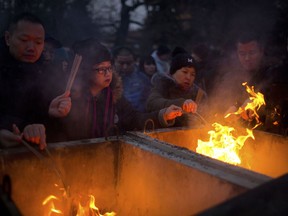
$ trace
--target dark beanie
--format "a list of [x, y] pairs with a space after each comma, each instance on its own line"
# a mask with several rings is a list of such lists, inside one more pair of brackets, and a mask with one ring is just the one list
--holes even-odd
[[74, 52], [82, 56], [82, 62], [81, 64], [89, 67], [95, 65], [95, 64], [99, 64], [106, 61], [112, 61], [112, 57], [110, 51], [96, 39], [94, 38], [90, 38], [88, 39], [76, 42], [73, 46], [73, 48]]
[[171, 76], [173, 74], [178, 70], [184, 67], [194, 67], [196, 71], [196, 63], [195, 61], [190, 54], [186, 53], [181, 53], [176, 55], [172, 58], [172, 59], [170, 67], [170, 72]]

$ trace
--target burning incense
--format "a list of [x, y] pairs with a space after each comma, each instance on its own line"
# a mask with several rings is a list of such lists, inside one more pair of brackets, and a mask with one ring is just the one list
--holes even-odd
[[74, 58], [74, 59], [71, 70], [68, 81], [66, 87], [66, 91], [70, 91], [74, 82], [75, 78], [81, 62], [82, 60], [82, 56], [81, 56], [77, 54], [76, 54]]

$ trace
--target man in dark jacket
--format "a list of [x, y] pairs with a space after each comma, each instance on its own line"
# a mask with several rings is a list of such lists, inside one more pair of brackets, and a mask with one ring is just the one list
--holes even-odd
[[45, 32], [44, 27], [40, 19], [29, 13], [25, 13], [16, 17], [11, 23], [8, 29], [5, 33], [5, 44], [1, 50], [0, 73], [0, 143], [2, 146], [9, 147], [16, 145], [23, 139], [39, 145], [41, 149], [45, 148], [46, 144], [45, 125], [44, 127], [45, 120], [48, 116], [48, 104], [43, 101], [44, 99], [41, 94], [41, 83], [39, 82], [41, 77], [41, 65], [38, 60], [43, 52]]

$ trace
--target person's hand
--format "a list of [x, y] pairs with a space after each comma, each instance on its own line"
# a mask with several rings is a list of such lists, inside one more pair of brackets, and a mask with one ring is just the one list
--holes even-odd
[[[19, 130], [15, 132], [13, 130], [13, 132], [9, 130], [3, 129], [1, 129], [0, 132], [0, 142], [1, 146], [6, 147], [11, 147], [19, 145], [21, 141], [21, 133], [20, 135]], [[13, 128], [14, 130], [14, 125]]]
[[175, 119], [177, 117], [182, 115], [182, 111], [181, 107], [175, 106], [176, 105], [172, 105], [170, 106], [166, 109], [166, 110], [164, 114], [164, 119], [167, 121]]
[[68, 91], [63, 94], [53, 99], [50, 104], [48, 113], [49, 113], [50, 116], [55, 117], [63, 117], [67, 116], [70, 111], [72, 105], [70, 96], [70, 92]]
[[28, 141], [35, 144], [38, 144], [40, 149], [44, 149], [46, 146], [46, 141], [45, 126], [41, 124], [32, 124], [28, 125], [24, 128], [23, 133], [21, 133], [17, 126], [13, 123], [13, 131], [11, 131], [4, 129], [0, 130], [0, 143], [5, 147], [11, 147], [16, 146], [20, 144], [23, 138]]
[[228, 108], [228, 110], [224, 113], [225, 118], [229, 119], [229, 121], [235, 121], [239, 119], [240, 118], [244, 119], [246, 121], [252, 121], [255, 117], [255, 113], [250, 109], [245, 108], [247, 107], [247, 106], [251, 101], [252, 100], [248, 99], [238, 108], [238, 110], [236, 106], [232, 106]]
[[[26, 140], [32, 143], [39, 145], [39, 148], [42, 150], [47, 146], [46, 141], [46, 137], [45, 126], [42, 124], [29, 124], [31, 125], [27, 125], [24, 129], [22, 135], [21, 134], [22, 139], [25, 138], [25, 140]], [[15, 126], [18, 130], [20, 134], [20, 132], [19, 129]], [[13, 127], [14, 128], [14, 124]], [[12, 129], [14, 130], [16, 129]]]
[[[255, 118], [255, 114], [253, 110], [249, 109], [249, 107], [252, 107], [248, 105], [252, 102], [251, 101], [250, 99], [247, 99], [242, 105], [241, 107], [243, 111], [243, 112], [240, 113], [241, 118], [242, 118], [247, 121], [251, 121]], [[246, 107], [246, 111], [245, 109]]]
[[241, 118], [242, 118], [247, 121], [251, 121], [255, 118], [255, 114], [254, 113], [251, 109], [247, 109], [245, 112], [245, 110], [240, 114]]
[[234, 106], [230, 106], [226, 111], [224, 115], [224, 119], [225, 117], [229, 122], [233, 122], [237, 121], [240, 117], [238, 116], [236, 112], [238, 111], [237, 107], [233, 105]]
[[182, 107], [183, 111], [190, 113], [196, 113], [197, 111], [197, 105], [193, 100], [189, 99], [186, 99], [188, 100], [184, 100], [186, 101], [184, 102]]

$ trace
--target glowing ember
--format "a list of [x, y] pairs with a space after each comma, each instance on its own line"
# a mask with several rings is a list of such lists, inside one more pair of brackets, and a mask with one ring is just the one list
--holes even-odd
[[231, 134], [236, 130], [232, 127], [224, 126], [218, 123], [211, 124], [215, 129], [208, 132], [210, 134], [210, 138], [208, 142], [204, 142], [198, 139], [198, 145], [196, 149], [196, 152], [228, 163], [236, 165], [241, 163], [241, 160], [238, 154], [240, 149], [243, 147], [245, 141], [250, 137], [254, 139], [253, 135], [252, 130], [246, 129], [248, 135], [244, 136], [240, 136], [236, 137]]
[[232, 127], [222, 125], [218, 123], [213, 123], [212, 125], [215, 129], [208, 132], [210, 134], [210, 138], [208, 142], [205, 142], [201, 140], [198, 140], [198, 145], [195, 152], [220, 160], [232, 164], [236, 165], [241, 164], [241, 160], [239, 156], [239, 151], [243, 146], [245, 142], [249, 137], [255, 140], [252, 130], [259, 126], [261, 123], [259, 120], [259, 116], [257, 112], [262, 105], [265, 105], [264, 96], [261, 92], [255, 93], [253, 86], [249, 87], [246, 82], [241, 85], [246, 86], [246, 91], [250, 94], [249, 101], [245, 105], [245, 107], [240, 107], [236, 112], [227, 114], [225, 118], [233, 114], [236, 115], [241, 115], [248, 110], [250, 112], [249, 116], [253, 116], [256, 120], [256, 124], [251, 130], [246, 128], [247, 135], [236, 136], [236, 130]]

